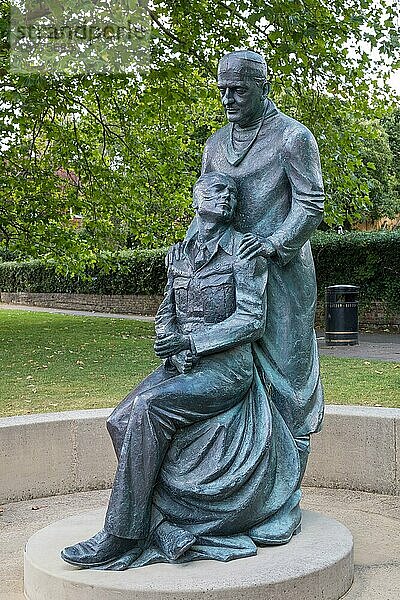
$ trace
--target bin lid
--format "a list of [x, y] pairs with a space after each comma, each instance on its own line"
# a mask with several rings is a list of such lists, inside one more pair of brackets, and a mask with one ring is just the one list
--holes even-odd
[[360, 288], [359, 286], [351, 285], [335, 285], [333, 286], [328, 286], [326, 289], [327, 293], [329, 291], [340, 293], [353, 292], [358, 292]]

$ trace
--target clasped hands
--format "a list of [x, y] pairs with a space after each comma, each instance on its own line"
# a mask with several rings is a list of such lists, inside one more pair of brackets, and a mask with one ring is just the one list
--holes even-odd
[[190, 349], [190, 340], [189, 336], [178, 332], [174, 332], [163, 336], [158, 336], [154, 345], [154, 349], [157, 356], [161, 358], [167, 358], [174, 355], [178, 354], [182, 351]]
[[157, 337], [154, 347], [155, 353], [159, 358], [166, 359], [183, 351], [187, 351], [183, 367], [183, 372], [186, 373], [190, 371], [194, 364], [197, 358], [195, 354], [192, 353], [191, 348], [190, 340], [189, 336], [176, 332], [161, 337]]
[[246, 233], [244, 236], [239, 248], [239, 254], [241, 259], [247, 259], [249, 260], [258, 256], [262, 257], [267, 258], [271, 256], [275, 253], [275, 248], [271, 242], [267, 239], [262, 241], [256, 236], [250, 233]]

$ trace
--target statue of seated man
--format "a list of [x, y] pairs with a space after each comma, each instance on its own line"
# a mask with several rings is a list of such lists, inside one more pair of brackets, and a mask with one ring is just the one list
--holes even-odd
[[[154, 491], [165, 458], [175, 438], [182, 430], [214, 419], [215, 432], [229, 431], [223, 424], [222, 414], [233, 415], [232, 410], [244, 400], [254, 382], [254, 362], [251, 343], [264, 334], [266, 313], [267, 260], [262, 257], [240, 260], [238, 250], [244, 236], [231, 227], [237, 200], [236, 184], [230, 176], [212, 171], [201, 176], [194, 186], [193, 203], [196, 213], [196, 225], [184, 242], [174, 245], [167, 255], [168, 277], [164, 298], [156, 317], [156, 333], [155, 352], [165, 362], [124, 399], [112, 414], [107, 423], [119, 461], [103, 529], [90, 539], [62, 550], [62, 558], [69, 563], [88, 568], [115, 563], [117, 568], [126, 568], [155, 540], [167, 558], [175, 561], [195, 544], [200, 531], [235, 535], [249, 530], [252, 518], [263, 520], [256, 510], [264, 501], [260, 494], [271, 494], [272, 485], [264, 485], [260, 469], [266, 461], [265, 454], [251, 458], [257, 446], [247, 431], [253, 421], [250, 414], [242, 418], [237, 411], [230, 422], [242, 420], [248, 447], [239, 468], [234, 462], [246, 446], [239, 440], [239, 448], [226, 464], [220, 480], [226, 478], [231, 464], [236, 475], [224, 483], [223, 502], [227, 505], [231, 488], [235, 494], [240, 494], [239, 476], [243, 478], [246, 498], [253, 498], [256, 489], [258, 495], [253, 507], [249, 499], [240, 503], [246, 513], [241, 531], [241, 523], [235, 519], [241, 508], [235, 499], [224, 526], [213, 516], [219, 512], [217, 476], [204, 482], [204, 486], [213, 485], [202, 514], [207, 514], [207, 502], [214, 520], [212, 526], [205, 527], [206, 516], [196, 517], [193, 507], [193, 520], [197, 520], [197, 529], [185, 520], [186, 526], [176, 526], [161, 515], [153, 500]], [[218, 462], [212, 449], [203, 448], [196, 460], [204, 460], [212, 473]], [[280, 488], [281, 502], [291, 495], [297, 483], [296, 450], [292, 451], [293, 484], [284, 496], [283, 483]], [[195, 498], [201, 493], [200, 481], [190, 480]], [[234, 441], [232, 435], [221, 452], [222, 460]], [[265, 426], [261, 424], [266, 448], [271, 446]], [[244, 463], [253, 460], [250, 472], [242, 474]], [[282, 463], [282, 476], [285, 486], [290, 479]], [[248, 483], [254, 475], [257, 482], [250, 491]], [[129, 555], [129, 562], [114, 562], [125, 555]], [[179, 471], [179, 451], [173, 465]], [[279, 507], [275, 498], [271, 513]], [[179, 502], [176, 493], [169, 503]], [[214, 433], [213, 448], [219, 448], [216, 439]]]

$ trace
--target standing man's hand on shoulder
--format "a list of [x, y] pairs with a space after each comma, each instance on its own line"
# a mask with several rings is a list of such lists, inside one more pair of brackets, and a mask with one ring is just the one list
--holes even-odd
[[262, 241], [256, 236], [250, 233], [246, 233], [244, 236], [239, 248], [239, 255], [241, 259], [247, 259], [249, 260], [258, 256], [262, 257], [267, 258], [275, 254], [275, 249], [272, 243], [267, 239]]

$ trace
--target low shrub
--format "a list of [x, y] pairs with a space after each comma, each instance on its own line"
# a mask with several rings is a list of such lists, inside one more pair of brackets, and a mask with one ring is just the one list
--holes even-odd
[[[360, 302], [366, 306], [373, 301], [383, 301], [392, 309], [400, 309], [400, 232], [355, 232], [340, 234], [317, 232], [311, 240], [316, 267], [319, 298], [323, 298], [325, 289], [328, 285], [351, 284], [360, 286]], [[89, 269], [81, 276], [68, 277], [59, 273], [55, 264], [36, 260], [20, 262], [0, 262], [0, 290], [6, 292], [81, 293], [122, 295], [129, 294], [161, 294], [164, 288], [166, 276], [164, 261], [166, 248], [155, 250], [127, 250], [120, 252], [106, 269], [100, 264]]]
[[21, 262], [6, 262], [0, 263], [0, 291], [7, 292], [72, 293], [117, 295], [132, 294], [161, 294], [165, 285], [166, 275], [164, 262], [166, 249], [134, 251], [125, 250], [119, 253], [105, 270], [103, 261], [100, 265], [88, 268], [82, 276], [70, 276], [60, 273], [55, 263], [42, 261], [37, 259]]
[[326, 287], [330, 285], [345, 284], [360, 285], [360, 304], [366, 306], [375, 301], [382, 301], [389, 307], [393, 309], [400, 309], [400, 232], [378, 231], [380, 232], [351, 232], [343, 234], [324, 233], [318, 232], [312, 237], [312, 246], [316, 269], [319, 298], [323, 297]]

